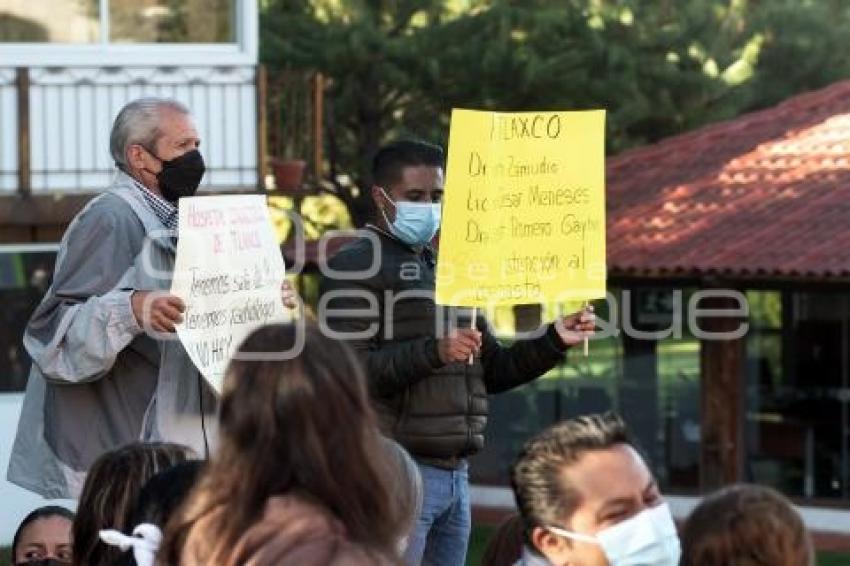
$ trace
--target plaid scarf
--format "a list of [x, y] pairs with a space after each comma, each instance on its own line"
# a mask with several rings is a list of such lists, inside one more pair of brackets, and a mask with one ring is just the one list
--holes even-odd
[[135, 186], [140, 190], [142, 196], [146, 203], [166, 228], [177, 233], [179, 221], [178, 209], [175, 205], [155, 194], [133, 178]]

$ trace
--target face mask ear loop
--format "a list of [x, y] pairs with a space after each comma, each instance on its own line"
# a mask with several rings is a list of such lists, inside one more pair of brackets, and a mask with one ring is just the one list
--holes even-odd
[[[149, 155], [153, 157], [162, 165], [165, 162], [160, 158], [150, 149], [146, 145], [140, 144], [135, 144], [145, 150]], [[141, 169], [156, 178], [157, 174], [153, 172], [148, 169]]]
[[[397, 206], [393, 200], [389, 196], [383, 187], [376, 185], [380, 190], [386, 200], [390, 202], [397, 211]], [[378, 207], [388, 228], [391, 224], [388, 218], [384, 207]]]
[[594, 536], [577, 533], [565, 530], [558, 527], [548, 526], [545, 528], [554, 534], [562, 537], [581, 542], [600, 545], [599, 540]]
[[164, 164], [164, 160], [160, 158], [157, 154], [145, 145], [141, 144], [135, 144], [138, 145], [145, 150], [148, 154], [156, 159], [160, 164]]

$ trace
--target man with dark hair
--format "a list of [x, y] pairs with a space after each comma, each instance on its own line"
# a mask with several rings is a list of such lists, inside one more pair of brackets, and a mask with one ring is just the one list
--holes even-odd
[[528, 441], [519, 455], [511, 471], [511, 482], [523, 523], [526, 548], [522, 564], [548, 563], [553, 565], [600, 566], [678, 566], [681, 551], [675, 524], [646, 463], [636, 449], [624, 424], [618, 416], [610, 414], [585, 416], [555, 424]]
[[471, 526], [468, 484], [467, 457], [481, 449], [487, 414], [487, 395], [506, 391], [530, 381], [560, 363], [567, 348], [580, 343], [593, 332], [594, 318], [588, 311], [560, 318], [531, 340], [517, 342], [508, 349], [500, 346], [480, 316], [471, 329], [471, 309], [458, 309], [459, 317], [450, 317], [449, 309], [438, 309], [434, 301], [436, 253], [431, 243], [439, 229], [444, 178], [444, 156], [440, 147], [417, 141], [399, 141], [382, 147], [374, 158], [372, 195], [378, 212], [376, 224], [367, 226], [365, 235], [346, 246], [328, 262], [320, 288], [319, 317], [325, 331], [352, 342], [364, 361], [372, 396], [384, 432], [393, 437], [413, 455], [422, 475], [424, 491], [423, 508], [405, 554], [407, 564], [463, 565]]

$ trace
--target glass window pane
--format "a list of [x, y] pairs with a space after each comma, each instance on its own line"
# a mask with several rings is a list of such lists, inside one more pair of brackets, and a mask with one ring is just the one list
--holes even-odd
[[0, 300], [4, 306], [0, 313], [0, 393], [13, 392], [20, 392], [24, 390], [30, 367], [30, 361], [22, 342], [24, 331], [32, 312], [39, 303], [50, 284], [55, 262], [55, 252], [15, 252], [1, 251], [0, 256]]
[[110, 0], [109, 6], [110, 16], [110, 41], [120, 43], [226, 43], [235, 41], [235, 0]]
[[754, 323], [747, 338], [748, 365], [747, 460], [750, 467], [751, 481], [775, 487], [789, 495], [813, 499], [850, 498], [850, 449], [848, 445], [850, 418], [850, 299], [843, 293], [793, 291], [748, 293]]
[[[580, 347], [572, 350], [563, 363], [544, 376], [520, 388], [490, 397], [490, 412], [484, 449], [472, 459], [471, 474], [474, 483], [503, 484], [508, 476], [509, 467], [524, 441], [554, 422], [579, 415], [614, 410], [622, 415], [635, 438], [649, 459], [649, 463], [664, 490], [678, 493], [698, 491], [701, 430], [700, 423], [700, 344], [681, 319], [673, 316], [678, 307], [685, 309], [693, 289], [683, 289], [679, 294], [668, 288], [629, 290], [609, 288], [616, 305], [599, 300], [594, 303], [598, 317], [620, 329], [618, 336], [600, 336], [591, 343], [589, 357], [583, 357]], [[544, 308], [536, 318], [528, 311], [528, 326], [553, 319], [554, 313]], [[526, 325], [520, 323], [522, 309], [514, 309], [517, 327]], [[627, 326], [624, 313], [627, 308], [631, 314]], [[504, 333], [503, 325], [497, 318], [496, 326]], [[656, 337], [647, 336], [651, 332], [659, 333]]]
[[[660, 482], [667, 491], [684, 493], [697, 492], [699, 485], [699, 469], [701, 446], [701, 406], [700, 341], [692, 335], [688, 324], [682, 324], [681, 337], [672, 336], [657, 342], [657, 366], [659, 385], [659, 412], [661, 416], [659, 427], [659, 446], [656, 453], [662, 455], [656, 470]], [[684, 311], [689, 302], [691, 290], [685, 290], [682, 301]]]
[[99, 41], [99, 0], [0, 0], [0, 42], [40, 42], [63, 43], [90, 43]]

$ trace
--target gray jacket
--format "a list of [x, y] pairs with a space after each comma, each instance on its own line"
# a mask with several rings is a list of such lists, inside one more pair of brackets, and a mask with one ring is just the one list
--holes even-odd
[[146, 203], [131, 178], [119, 171], [110, 189], [90, 202], [73, 220], [60, 243], [52, 285], [30, 319], [23, 342], [33, 362], [6, 479], [47, 498], [77, 497], [88, 469], [99, 454], [130, 442], [163, 440], [185, 444], [204, 454], [204, 440], [199, 406], [205, 407], [207, 433], [213, 435], [215, 398], [203, 382], [178, 340], [156, 340], [143, 332], [131, 311], [130, 296], [133, 290], [169, 290], [175, 255], [174, 239]]
[[532, 550], [527, 546], [523, 546], [522, 553], [520, 560], [515, 563], [514, 566], [551, 566], [551, 563], [543, 556]]

